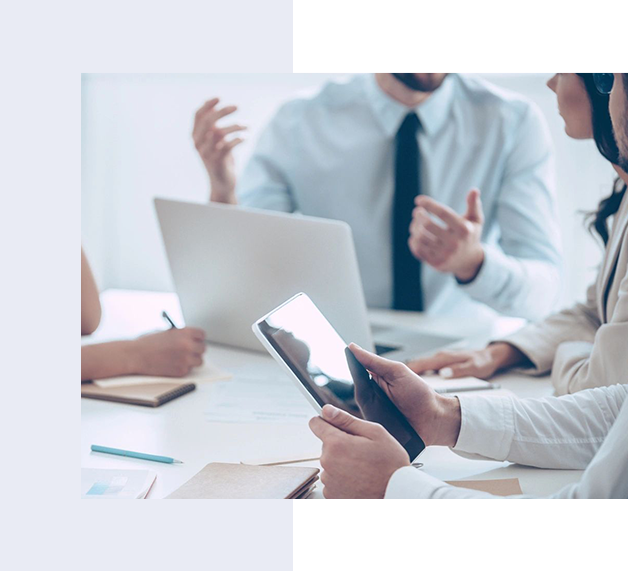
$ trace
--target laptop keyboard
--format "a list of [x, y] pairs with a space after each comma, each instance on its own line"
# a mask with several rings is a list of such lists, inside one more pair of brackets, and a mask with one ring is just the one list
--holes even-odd
[[377, 355], [383, 355], [387, 353], [401, 349], [401, 347], [399, 346], [394, 346], [375, 344], [375, 351]]

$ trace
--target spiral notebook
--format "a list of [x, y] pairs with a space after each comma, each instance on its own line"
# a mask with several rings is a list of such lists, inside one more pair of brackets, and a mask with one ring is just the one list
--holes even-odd
[[206, 362], [203, 366], [194, 369], [184, 379], [175, 379], [171, 377], [164, 377], [136, 375], [118, 377], [93, 381], [82, 382], [81, 397], [154, 407], [159, 406], [194, 390], [198, 383], [229, 379], [232, 375], [211, 363]]
[[194, 390], [197, 385], [188, 381], [170, 381], [146, 382], [120, 385], [114, 380], [110, 385], [102, 381], [85, 383], [81, 385], [81, 397], [153, 407], [157, 407]]

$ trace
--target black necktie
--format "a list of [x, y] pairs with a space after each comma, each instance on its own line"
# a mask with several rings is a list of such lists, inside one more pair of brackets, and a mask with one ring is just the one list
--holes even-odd
[[414, 199], [420, 192], [419, 153], [417, 134], [420, 123], [416, 114], [412, 112], [406, 116], [396, 135], [395, 176], [395, 189], [392, 220], [393, 252], [393, 308], [400, 310], [423, 311], [423, 299], [421, 285], [421, 265], [411, 252], [408, 245], [409, 231], [414, 205]]

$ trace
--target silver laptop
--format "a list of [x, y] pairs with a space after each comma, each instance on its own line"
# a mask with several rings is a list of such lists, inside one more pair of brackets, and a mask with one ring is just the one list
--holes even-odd
[[209, 342], [258, 351], [265, 351], [251, 329], [253, 322], [302, 290], [311, 298], [343, 338], [392, 358], [402, 360], [457, 342], [457, 338], [423, 334], [410, 329], [392, 328], [379, 328], [372, 334], [350, 227], [345, 222], [218, 204], [199, 204], [156, 198], [155, 205], [176, 291], [179, 297], [186, 324], [203, 328]]

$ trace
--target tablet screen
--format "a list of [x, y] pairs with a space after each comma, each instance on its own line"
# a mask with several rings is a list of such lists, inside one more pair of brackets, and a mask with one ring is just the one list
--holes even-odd
[[425, 444], [404, 417], [348, 349], [344, 341], [310, 299], [304, 294], [300, 294], [270, 314], [259, 326], [264, 336], [319, 405], [332, 404], [360, 418], [380, 423], [401, 443], [413, 460], [423, 449]]

